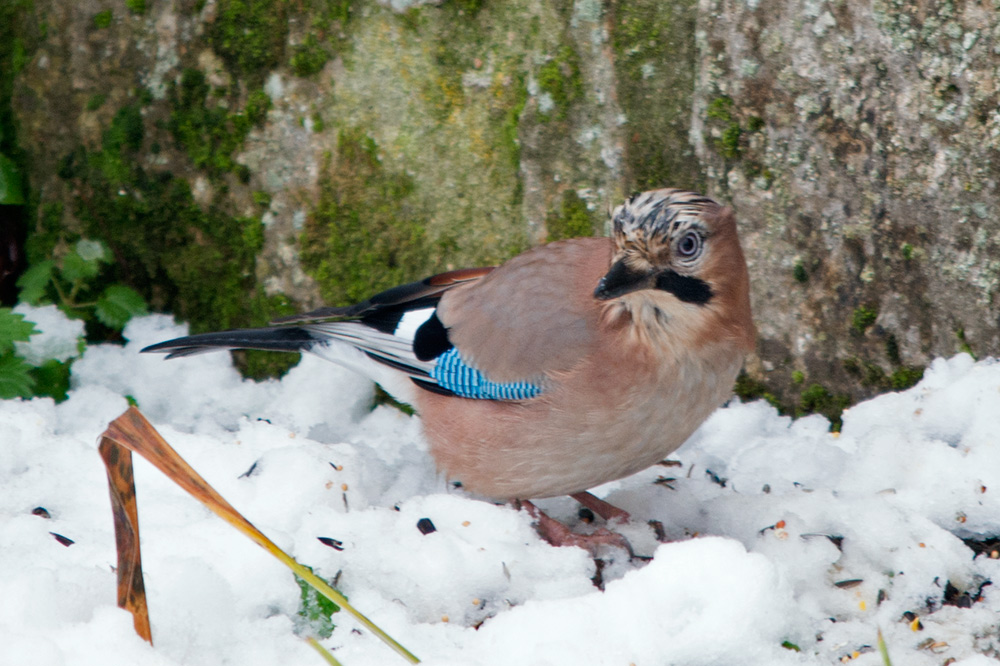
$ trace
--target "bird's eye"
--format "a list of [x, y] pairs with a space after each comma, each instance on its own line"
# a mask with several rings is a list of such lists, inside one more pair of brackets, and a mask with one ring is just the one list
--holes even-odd
[[676, 246], [677, 253], [680, 258], [690, 260], [700, 255], [703, 245], [702, 237], [697, 232], [687, 232], [678, 242]]

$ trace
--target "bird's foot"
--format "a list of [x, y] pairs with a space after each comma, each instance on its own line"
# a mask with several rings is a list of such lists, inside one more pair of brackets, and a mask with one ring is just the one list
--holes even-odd
[[598, 498], [587, 491], [571, 494], [572, 498], [601, 517], [608, 522], [615, 521], [622, 523], [627, 523], [630, 519], [630, 514], [626, 511]]
[[576, 534], [566, 525], [548, 515], [529, 501], [516, 501], [515, 506], [528, 512], [535, 521], [535, 528], [541, 538], [555, 547], [570, 546], [576, 546], [588, 551], [591, 555], [595, 555], [598, 548], [602, 546], [608, 546], [622, 548], [629, 554], [630, 558], [634, 555], [631, 545], [624, 536], [605, 529], [599, 529], [590, 534]]

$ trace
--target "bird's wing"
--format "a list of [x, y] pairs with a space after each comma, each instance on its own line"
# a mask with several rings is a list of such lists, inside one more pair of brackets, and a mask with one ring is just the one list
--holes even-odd
[[500, 383], [524, 382], [543, 384], [550, 373], [569, 370], [595, 349], [603, 304], [594, 297], [594, 290], [609, 267], [614, 244], [609, 238], [579, 238], [545, 245], [519, 255], [476, 282], [461, 286], [443, 295], [436, 313], [447, 332], [448, 339], [467, 364], [473, 366], [491, 380]]
[[495, 400], [526, 400], [543, 392], [550, 373], [570, 369], [593, 349], [601, 306], [592, 293], [609, 266], [612, 247], [610, 239], [589, 238], [552, 243], [524, 253], [501, 266], [453, 271], [384, 291], [363, 302], [348, 307], [329, 307], [277, 320], [268, 328], [235, 330], [191, 336], [150, 346], [142, 351], [169, 352], [168, 358], [221, 348], [243, 348], [288, 351], [309, 351], [368, 375], [399, 396], [398, 372], [426, 390], [460, 397]]
[[240, 329], [188, 336], [148, 346], [142, 352], [161, 352], [172, 358], [225, 349], [252, 349], [293, 352], [308, 351], [374, 379], [397, 398], [412, 403], [412, 385], [406, 378], [422, 388], [447, 395], [504, 400], [518, 400], [534, 396], [540, 390], [535, 386], [504, 385], [491, 382], [465, 363], [449, 341], [447, 332], [436, 315], [436, 308], [443, 295], [454, 288], [473, 284], [492, 271], [493, 266], [447, 272], [416, 282], [392, 288], [352, 306], [323, 308], [299, 315], [276, 320], [268, 328]]

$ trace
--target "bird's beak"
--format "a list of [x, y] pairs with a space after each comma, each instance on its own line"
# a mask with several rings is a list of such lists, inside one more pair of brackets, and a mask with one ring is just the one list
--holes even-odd
[[624, 260], [619, 260], [613, 264], [608, 272], [603, 276], [594, 292], [595, 299], [608, 300], [639, 290], [653, 287], [655, 283], [655, 271], [645, 271], [628, 266]]

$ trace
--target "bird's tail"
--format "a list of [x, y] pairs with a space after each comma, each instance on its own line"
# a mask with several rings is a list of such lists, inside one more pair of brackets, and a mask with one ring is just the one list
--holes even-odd
[[168, 354], [166, 358], [172, 358], [214, 351], [233, 349], [250, 349], [272, 351], [294, 352], [305, 351], [317, 343], [317, 339], [304, 328], [291, 326], [250, 329], [240, 329], [194, 335], [167, 341], [145, 347], [141, 352], [156, 352]]

